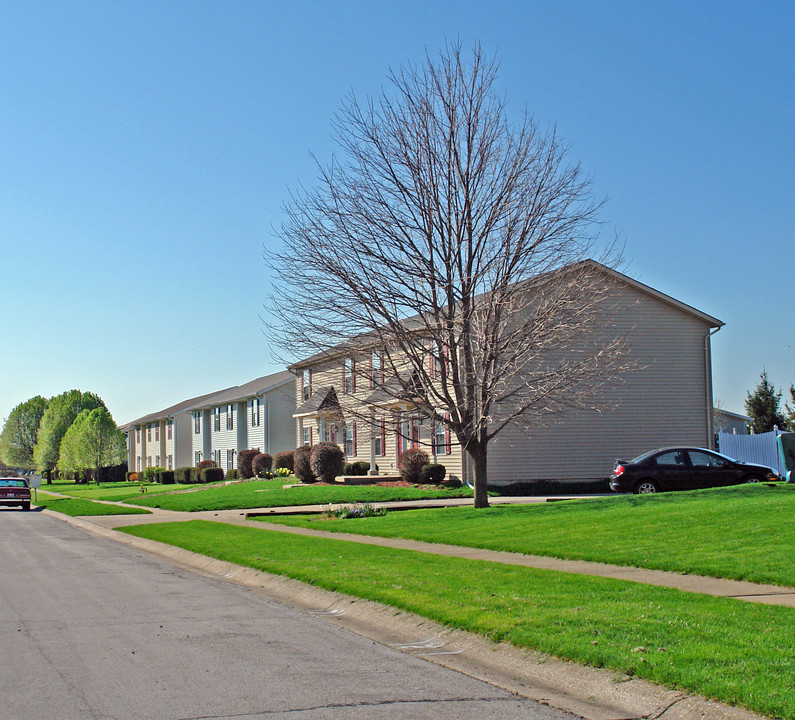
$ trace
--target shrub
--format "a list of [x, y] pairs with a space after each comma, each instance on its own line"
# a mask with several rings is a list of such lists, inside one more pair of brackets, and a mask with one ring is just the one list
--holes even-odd
[[310, 462], [311, 448], [307, 446], [303, 446], [296, 449], [293, 454], [294, 464], [293, 472], [302, 482], [307, 483], [315, 482], [316, 478], [311, 468]]
[[421, 469], [423, 466], [428, 464], [429, 458], [426, 452], [418, 449], [409, 449], [403, 452], [400, 461], [400, 474], [402, 479], [407, 482], [415, 484], [419, 482]]
[[273, 466], [275, 469], [286, 468], [293, 472], [295, 467], [294, 462], [294, 455], [293, 451], [283, 451], [275, 453]]
[[354, 461], [356, 462], [345, 463], [343, 474], [347, 476], [366, 476], [370, 468], [369, 462], [363, 461]]
[[328, 442], [320, 442], [311, 449], [310, 462], [311, 472], [320, 480], [324, 482], [334, 482], [336, 476], [341, 475], [345, 464], [343, 451], [336, 443]]
[[137, 482], [139, 478], [138, 473], [136, 472], [127, 472], [126, 477], [127, 481], [133, 482]]
[[267, 453], [259, 453], [252, 458], [252, 468], [254, 475], [260, 476], [265, 473], [269, 473], [271, 471], [273, 463], [273, 459], [271, 455]]
[[199, 481], [201, 483], [207, 483], [222, 482], [224, 479], [224, 473], [223, 469], [216, 467], [205, 467], [200, 470]]
[[329, 506], [323, 507], [323, 517], [330, 519], [351, 519], [369, 517], [381, 517], [387, 514], [387, 510], [383, 507], [375, 506], [369, 503], [363, 504], [356, 504], [349, 506], [343, 506], [335, 508]]
[[455, 476], [451, 476], [440, 483], [441, 487], [453, 489], [457, 489], [463, 486], [463, 482], [459, 478]]
[[175, 475], [175, 479], [177, 483], [182, 484], [190, 484], [192, 481], [191, 477], [192, 475], [192, 471], [196, 469], [191, 467], [188, 466], [184, 467], [179, 467], [174, 471]]
[[420, 472], [420, 483], [438, 485], [444, 481], [447, 470], [445, 466], [441, 464], [426, 464], [421, 467]]
[[207, 460], [203, 460], [198, 463], [197, 468], [200, 471], [206, 468], [213, 468], [217, 467], [217, 463], [213, 460], [209, 459]]
[[240, 473], [239, 469], [233, 469], [226, 471], [226, 480], [236, 480], [240, 478]]
[[171, 470], [160, 470], [156, 476], [158, 483], [165, 484], [175, 484], [175, 472]]
[[250, 449], [246, 450], [239, 450], [237, 457], [237, 464], [240, 477], [247, 479], [254, 476], [254, 472], [252, 468], [252, 462], [254, 457], [259, 454], [259, 451], [254, 449]]
[[146, 467], [139, 475], [139, 479], [140, 479], [146, 482], [152, 483], [157, 480], [157, 476], [159, 472], [165, 470], [165, 468], [159, 467]]

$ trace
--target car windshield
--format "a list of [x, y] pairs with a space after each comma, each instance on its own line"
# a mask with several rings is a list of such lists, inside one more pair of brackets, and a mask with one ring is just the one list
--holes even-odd
[[0, 478], [0, 487], [26, 487], [25, 481], [21, 479], [5, 478]]

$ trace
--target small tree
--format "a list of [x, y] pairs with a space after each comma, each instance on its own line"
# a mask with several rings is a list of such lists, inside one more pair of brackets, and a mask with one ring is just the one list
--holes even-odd
[[401, 477], [404, 481], [412, 483], [419, 483], [421, 472], [422, 467], [429, 463], [429, 458], [427, 453], [418, 449], [408, 449], [402, 453], [400, 460], [400, 471]]
[[0, 460], [7, 465], [28, 469], [36, 468], [33, 456], [33, 451], [37, 441], [39, 425], [49, 403], [43, 396], [36, 396], [14, 407], [5, 423], [0, 439]]
[[90, 410], [82, 410], [65, 434], [60, 445], [59, 460], [58, 464], [60, 469], [77, 471], [92, 470], [95, 481], [99, 483], [102, 468], [122, 463], [126, 455], [126, 450], [123, 433], [119, 430], [107, 409], [103, 406]]
[[770, 432], [776, 427], [783, 429], [787, 423], [780, 411], [781, 392], [776, 392], [775, 388], [769, 381], [766, 369], [762, 370], [759, 382], [753, 393], [748, 392], [745, 404], [746, 413], [752, 418], [751, 428], [754, 433]]

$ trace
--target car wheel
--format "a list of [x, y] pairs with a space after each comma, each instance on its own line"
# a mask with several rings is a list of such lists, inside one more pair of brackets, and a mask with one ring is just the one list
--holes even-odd
[[749, 483], [759, 483], [763, 481], [759, 476], [750, 476], [746, 478], [746, 482]]
[[646, 494], [655, 493], [659, 492], [659, 487], [654, 481], [650, 480], [641, 480], [635, 485], [634, 492], [637, 494]]
[[29, 511], [30, 509], [30, 503], [23, 503], [21, 506], [23, 511]]

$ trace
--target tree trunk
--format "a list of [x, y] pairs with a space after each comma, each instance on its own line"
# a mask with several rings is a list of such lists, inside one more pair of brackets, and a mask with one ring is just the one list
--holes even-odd
[[487, 488], [487, 448], [485, 444], [469, 445], [468, 451], [474, 467], [474, 508], [489, 508]]

